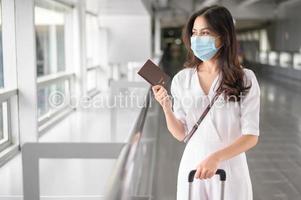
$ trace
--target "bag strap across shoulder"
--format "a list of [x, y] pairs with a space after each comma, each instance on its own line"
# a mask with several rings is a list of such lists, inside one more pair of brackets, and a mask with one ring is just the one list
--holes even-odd
[[216, 93], [215, 95], [209, 104], [203, 112], [199, 119], [198, 120], [188, 134], [184, 137], [183, 142], [186, 143], [188, 142], [198, 128], [198, 127], [203, 120], [209, 112], [211, 108], [214, 104], [220, 95], [220, 93]]

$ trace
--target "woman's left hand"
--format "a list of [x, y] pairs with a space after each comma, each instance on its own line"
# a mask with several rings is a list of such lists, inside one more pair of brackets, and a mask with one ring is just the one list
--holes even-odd
[[220, 161], [219, 157], [215, 154], [212, 154], [205, 159], [197, 166], [197, 170], [195, 174], [195, 178], [203, 179], [207, 179], [210, 178], [215, 175], [215, 174], [220, 163]]

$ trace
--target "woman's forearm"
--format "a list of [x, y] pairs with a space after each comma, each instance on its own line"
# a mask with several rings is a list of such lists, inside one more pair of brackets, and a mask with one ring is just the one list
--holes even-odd
[[167, 125], [167, 127], [169, 131], [177, 140], [182, 141], [184, 139], [185, 135], [185, 131], [184, 126], [182, 122], [176, 118], [171, 108], [163, 108]]
[[185, 133], [184, 125], [181, 121], [176, 118], [173, 112], [172, 107], [172, 101], [171, 96], [169, 96], [166, 90], [163, 86], [159, 85], [156, 85], [152, 87], [152, 89], [154, 93], [155, 99], [159, 102], [163, 109], [165, 115], [167, 126], [167, 127], [170, 132], [177, 140], [181, 141], [184, 139]]
[[254, 135], [245, 135], [241, 136], [231, 144], [228, 146], [215, 152], [214, 154], [218, 157], [220, 161], [222, 161], [230, 159], [235, 156], [250, 149], [256, 145], [258, 141], [258, 136]]

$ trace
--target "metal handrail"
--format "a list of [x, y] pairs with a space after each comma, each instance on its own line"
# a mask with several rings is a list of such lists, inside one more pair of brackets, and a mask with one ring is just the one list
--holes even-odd
[[123, 148], [117, 160], [117, 164], [115, 168], [109, 181], [108, 187], [104, 196], [106, 200], [127, 200], [130, 198], [128, 189], [129, 189], [134, 167], [134, 161], [136, 156], [137, 148], [143, 133], [143, 129], [148, 109], [149, 109], [150, 101], [151, 89], [150, 87], [147, 93], [147, 97], [141, 110], [132, 129], [131, 134], [127, 143]]

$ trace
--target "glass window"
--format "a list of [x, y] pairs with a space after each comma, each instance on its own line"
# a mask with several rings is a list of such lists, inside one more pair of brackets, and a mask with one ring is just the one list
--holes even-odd
[[4, 102], [2, 102], [0, 106], [0, 151], [4, 149], [5, 148], [10, 145], [10, 139], [8, 127], [8, 102], [6, 101]]
[[[4, 149], [7, 145], [5, 145], [9, 142], [7, 126], [8, 125], [7, 120], [7, 109], [6, 102], [0, 102], [0, 151]], [[2, 36], [2, 7], [1, 0], [0, 1], [0, 88], [3, 88], [4, 86], [3, 63], [3, 55]]]
[[[35, 20], [36, 42], [37, 71], [38, 81], [38, 114], [39, 120], [45, 116], [50, 116], [60, 109], [63, 109], [62, 105], [51, 102], [54, 95], [55, 96], [65, 98], [69, 95], [70, 87], [70, 79], [63, 80], [58, 78], [59, 75], [67, 71], [66, 62], [66, 41], [70, 36], [66, 32], [66, 22], [70, 16], [71, 8], [65, 6], [55, 1], [47, 0], [35, 0]], [[40, 86], [41, 79], [45, 78], [49, 81], [46, 85], [44, 81], [42, 86]]]
[[87, 50], [86, 54], [87, 58], [87, 65], [88, 67], [95, 66], [99, 65], [99, 37], [100, 31], [99, 33], [98, 19], [96, 16], [87, 13], [86, 16], [86, 42]]
[[0, 107], [0, 141], [2, 141], [4, 137], [3, 128], [3, 120], [2, 122], [3, 115], [2, 117], [3, 113], [2, 115], [3, 111], [2, 113], [2, 107]]
[[67, 80], [63, 80], [65, 81], [60, 81], [54, 84], [41, 88], [38, 89], [38, 116], [50, 115], [50, 114], [54, 113], [62, 108], [67, 107], [65, 106], [70, 106], [70, 102], [69, 97], [70, 99], [69, 88], [69, 81]]
[[2, 4], [1, 0], [0, 1], [0, 88], [3, 88], [4, 87], [4, 83], [3, 68], [3, 55], [2, 50], [3, 52], [2, 48], [3, 50], [2, 43], [2, 6], [1, 2]]
[[100, 42], [99, 36], [100, 38], [100, 33], [98, 23], [98, 19], [95, 15], [88, 13], [86, 15], [86, 47], [87, 45], [86, 56], [87, 74], [87, 89], [88, 91], [92, 91], [97, 90], [97, 76], [100, 64], [99, 58], [100, 50], [100, 46], [99, 42]]
[[36, 41], [36, 45], [37, 67], [37, 75], [40, 76], [51, 74], [63, 71], [65, 71], [65, 12], [62, 10], [54, 8], [47, 8], [36, 6], [35, 9], [35, 19]]

